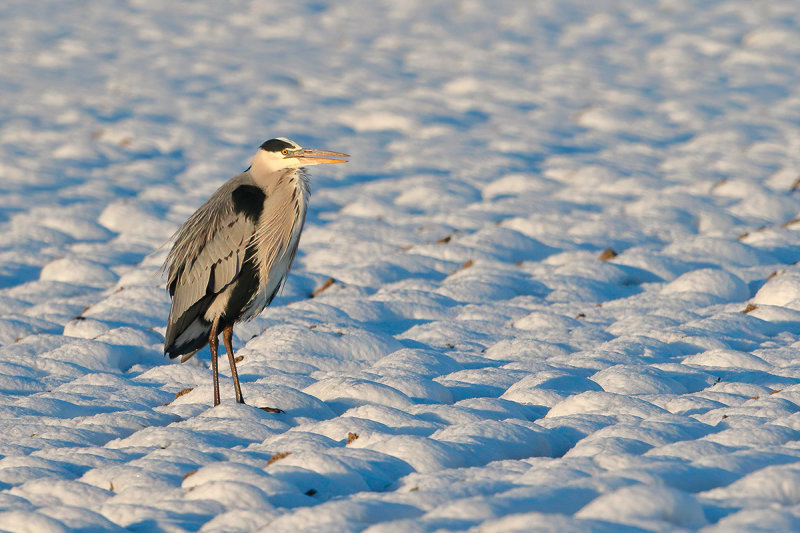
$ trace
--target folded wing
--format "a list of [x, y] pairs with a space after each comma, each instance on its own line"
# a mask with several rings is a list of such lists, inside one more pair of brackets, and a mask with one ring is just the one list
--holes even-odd
[[232, 198], [232, 191], [239, 187], [247, 176], [243, 174], [234, 178], [221, 187], [178, 231], [173, 248], [168, 256], [164, 266], [168, 276], [167, 288], [173, 300], [165, 337], [165, 352], [172, 357], [189, 353], [189, 357], [207, 343], [212, 324], [203, 316], [216, 297], [236, 281], [242, 270], [250, 242], [255, 232], [255, 220], [236, 210]]

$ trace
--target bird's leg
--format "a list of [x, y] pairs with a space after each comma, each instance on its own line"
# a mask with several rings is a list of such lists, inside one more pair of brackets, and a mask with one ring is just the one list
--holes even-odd
[[232, 333], [233, 329], [232, 325], [224, 328], [223, 331], [223, 340], [227, 353], [231, 369], [232, 377], [235, 389], [236, 401], [243, 404], [245, 403], [242, 394], [236, 366], [232, 344]]
[[[236, 401], [243, 404], [245, 403], [241, 390], [238, 374], [236, 367], [236, 363], [232, 346], [232, 337], [233, 327], [229, 326], [224, 328], [222, 333], [223, 337], [223, 342], [227, 352], [234, 384], [236, 397]], [[260, 407], [263, 411], [274, 413], [285, 413], [281, 409], [269, 407]]]
[[211, 354], [214, 392], [214, 406], [220, 405], [219, 379], [218, 374], [218, 347], [219, 343], [217, 330], [218, 324], [218, 319], [214, 319], [209, 337], [209, 345]]

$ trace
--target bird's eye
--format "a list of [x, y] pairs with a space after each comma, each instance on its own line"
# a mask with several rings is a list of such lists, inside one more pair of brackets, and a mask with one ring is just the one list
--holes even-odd
[[281, 152], [284, 156], [288, 155], [289, 154], [289, 150], [284, 148]]

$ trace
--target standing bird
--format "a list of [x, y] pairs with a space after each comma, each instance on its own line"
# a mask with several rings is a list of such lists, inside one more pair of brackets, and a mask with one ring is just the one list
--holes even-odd
[[210, 346], [214, 388], [214, 406], [220, 403], [218, 368], [218, 334], [222, 334], [231, 369], [237, 402], [244, 403], [232, 348], [232, 330], [235, 323], [255, 317], [271, 302], [285, 281], [294, 260], [304, 223], [309, 195], [309, 181], [304, 166], [331, 163], [344, 163], [348, 154], [303, 148], [285, 137], [264, 141], [253, 158], [250, 167], [221, 186], [180, 228], [163, 267], [167, 274], [167, 289], [172, 300], [165, 338], [164, 352], [172, 358], [182, 356], [183, 363], [206, 345]]

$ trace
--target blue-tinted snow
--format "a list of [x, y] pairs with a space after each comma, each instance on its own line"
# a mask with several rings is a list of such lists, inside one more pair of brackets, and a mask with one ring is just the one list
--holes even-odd
[[[800, 12], [795, 1], [498, 1], [95, 2], [14, 1], [0, 7], [0, 431], [0, 529], [12, 531], [401, 531], [787, 531], [800, 529], [800, 336], [800, 190]], [[353, 155], [350, 164], [314, 170], [311, 207], [294, 272], [273, 307], [235, 331], [246, 406], [236, 405], [225, 369], [222, 406], [212, 408], [208, 351], [181, 366], [160, 353], [169, 303], [158, 271], [171, 234], [221, 182], [244, 168], [260, 142], [275, 135]], [[286, 413], [267, 413], [257, 406], [281, 407]]]

